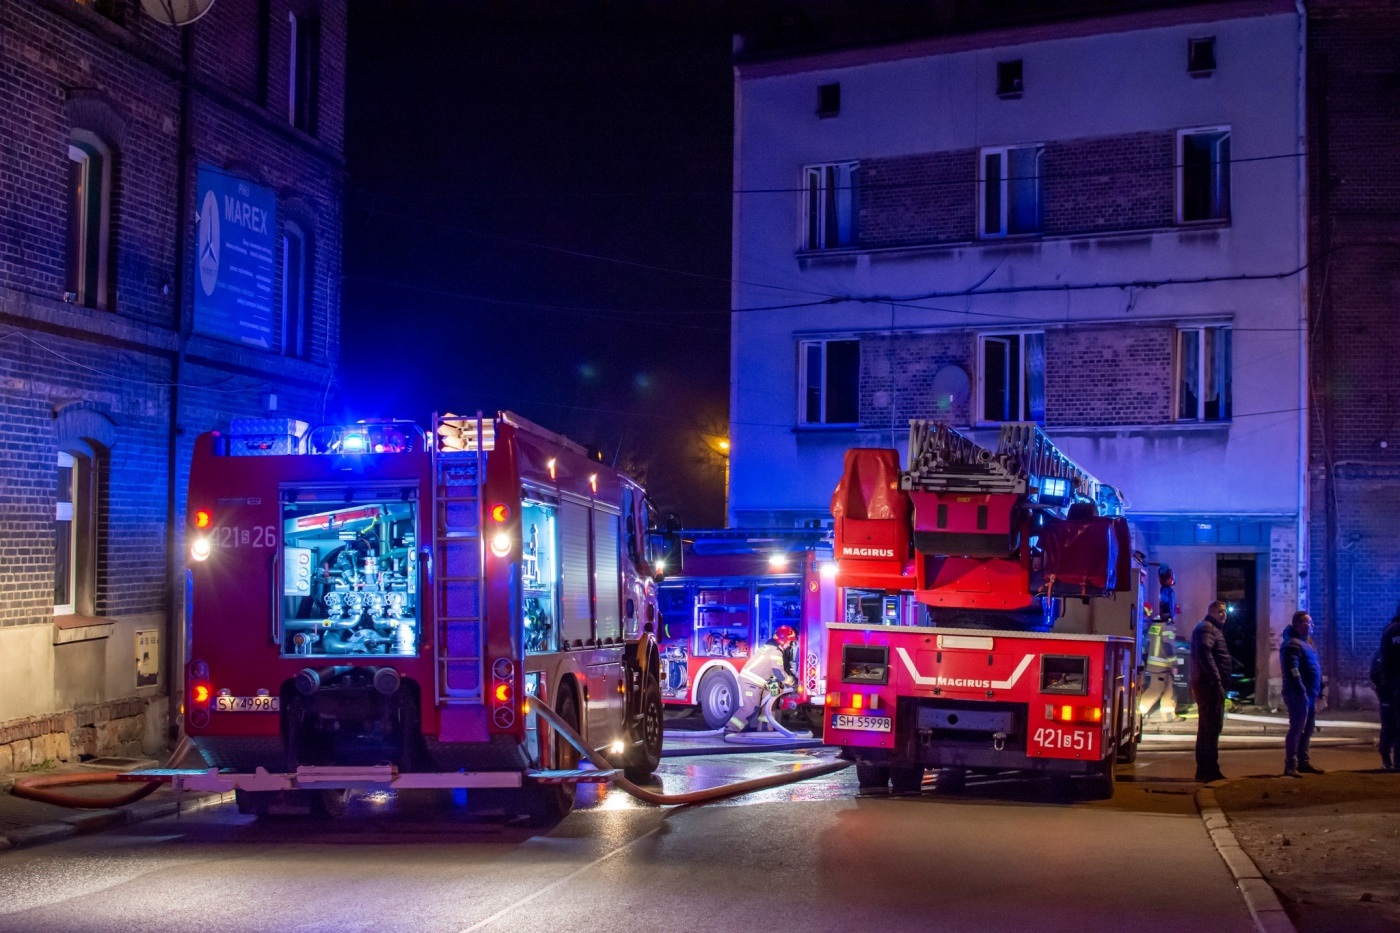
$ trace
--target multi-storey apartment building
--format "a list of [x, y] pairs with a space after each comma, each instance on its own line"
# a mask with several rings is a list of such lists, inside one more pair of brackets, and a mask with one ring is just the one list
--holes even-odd
[[316, 421], [322, 411], [338, 352], [345, 16], [344, 0], [221, 0], [191, 24], [176, 27], [156, 17], [164, 10], [197, 12], [207, 4], [140, 3], [136, 0], [0, 0], [0, 374], [0, 771], [86, 754], [150, 752], [165, 742], [171, 684], [179, 684], [183, 592], [183, 503], [189, 453], [195, 435], [249, 414]]
[[1245, 0], [946, 35], [892, 45], [737, 63], [733, 277], [730, 521], [744, 526], [824, 520], [845, 449], [859, 445], [903, 448], [910, 417], [943, 418], [992, 443], [1002, 421], [1034, 421], [1092, 473], [1124, 489], [1151, 563], [1172, 566], [1187, 622], [1194, 623], [1217, 595], [1231, 602], [1230, 636], [1245, 690], [1278, 676], [1270, 641], [1306, 597], [1307, 361], [1303, 24], [1291, 1]]

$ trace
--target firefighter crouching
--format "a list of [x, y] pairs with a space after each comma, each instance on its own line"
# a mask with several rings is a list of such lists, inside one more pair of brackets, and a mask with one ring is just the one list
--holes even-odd
[[795, 686], [795, 679], [787, 670], [784, 662], [786, 649], [796, 640], [796, 631], [788, 625], [778, 626], [771, 638], [756, 650], [739, 673], [740, 703], [725, 727], [726, 731], [735, 733], [744, 731], [749, 719], [759, 707], [766, 691], [776, 695]]

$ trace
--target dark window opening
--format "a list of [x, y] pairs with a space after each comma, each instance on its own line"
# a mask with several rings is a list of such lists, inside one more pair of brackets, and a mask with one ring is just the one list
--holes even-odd
[[841, 88], [840, 83], [832, 83], [818, 86], [818, 94], [817, 115], [821, 117], [830, 117], [835, 116], [840, 112]]
[[802, 424], [854, 424], [859, 422], [859, 341], [855, 340], [808, 341], [802, 345]]
[[1192, 38], [1188, 40], [1188, 72], [1196, 76], [1208, 75], [1216, 68], [1215, 45], [1215, 36]]
[[1023, 63], [1021, 59], [997, 63], [997, 95], [1005, 99], [1018, 98], [1023, 94]]
[[282, 300], [282, 348], [285, 355], [300, 358], [305, 356], [307, 312], [308, 304], [308, 254], [306, 236], [296, 224], [287, 222], [282, 239], [282, 259], [283, 277]]
[[1181, 136], [1180, 164], [1181, 222], [1224, 220], [1230, 218], [1230, 132], [1226, 130], [1210, 130], [1186, 133]]
[[320, 42], [320, 25], [318, 20], [309, 16], [299, 17], [293, 12], [289, 17], [290, 31], [289, 120], [298, 129], [314, 134], [316, 129], [316, 85], [319, 68]]

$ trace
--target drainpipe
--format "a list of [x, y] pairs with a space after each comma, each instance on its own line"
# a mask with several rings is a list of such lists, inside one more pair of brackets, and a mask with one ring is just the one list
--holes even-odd
[[[1309, 216], [1307, 108], [1307, 12], [1303, 0], [1294, 0], [1297, 20], [1296, 133], [1295, 151], [1300, 154], [1296, 161], [1298, 202], [1297, 266], [1300, 270], [1297, 283], [1298, 305], [1298, 418], [1296, 550], [1295, 579], [1297, 590], [1296, 609], [1309, 609], [1310, 525], [1310, 342], [1308, 245], [1309, 241]], [[1266, 659], [1265, 670], [1269, 670], [1273, 655], [1270, 651], [1270, 658]]]
[[169, 419], [167, 440], [166, 529], [166, 634], [162, 647], [162, 664], [167, 692], [167, 736], [173, 742], [181, 728], [181, 696], [184, 638], [184, 590], [177, 508], [181, 396], [180, 388], [189, 333], [189, 325], [183, 304], [187, 272], [186, 247], [189, 200], [190, 109], [191, 103], [190, 74], [193, 61], [193, 24], [181, 28], [181, 60], [177, 149], [175, 248], [173, 321], [177, 337], [177, 347], [171, 370]]

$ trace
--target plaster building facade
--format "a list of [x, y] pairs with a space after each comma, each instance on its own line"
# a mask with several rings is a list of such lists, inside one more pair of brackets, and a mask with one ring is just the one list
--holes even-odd
[[824, 521], [847, 447], [906, 447], [909, 418], [942, 418], [992, 446], [1002, 421], [1036, 420], [1068, 455], [1124, 492], [1152, 564], [1171, 564], [1188, 627], [1218, 595], [1234, 607], [1228, 629], [1244, 693], [1278, 689], [1272, 641], [1307, 595], [1308, 405], [1304, 22], [1291, 2], [1243, 0], [961, 33], [892, 45], [737, 62], [734, 170], [730, 522], [737, 525], [787, 525]]
[[193, 438], [238, 416], [319, 419], [335, 371], [339, 338], [345, 7], [343, 0], [221, 0], [192, 25], [174, 26], [154, 19], [137, 0], [0, 0], [0, 288], [0, 772], [85, 755], [155, 753], [165, 742], [179, 701], [184, 593], [184, 485]]

